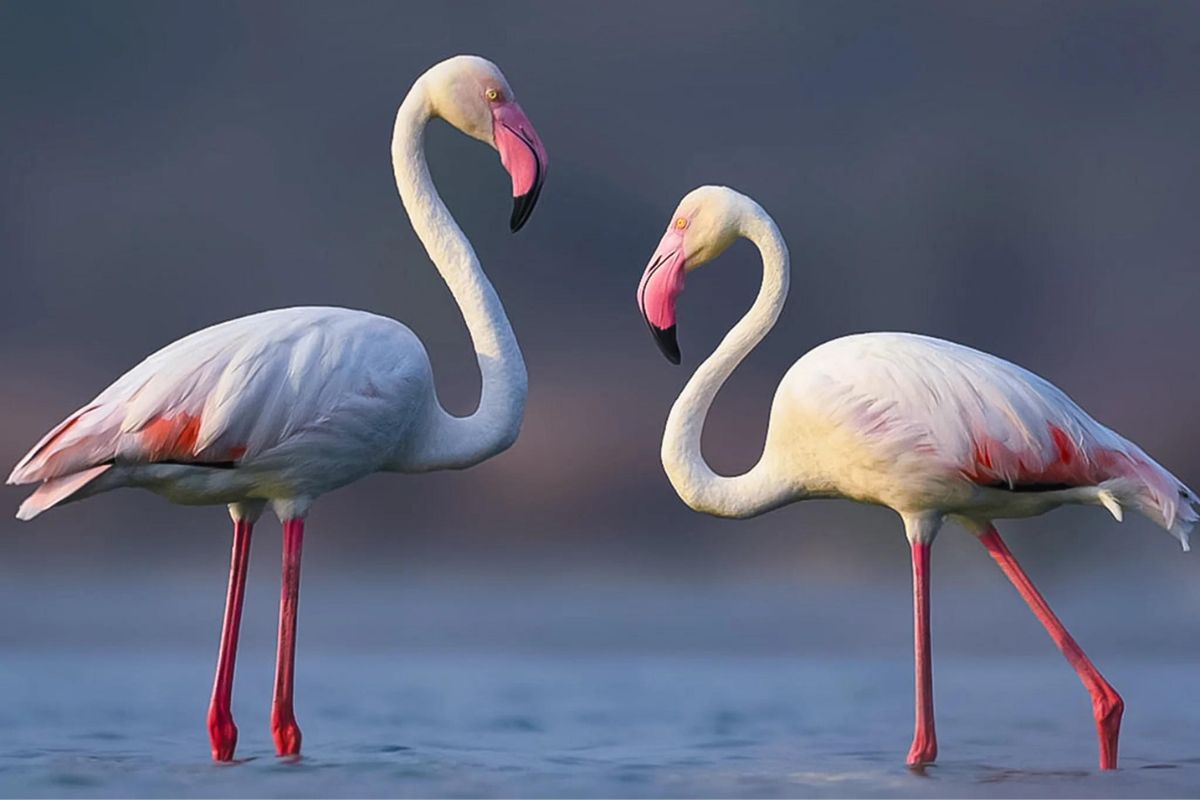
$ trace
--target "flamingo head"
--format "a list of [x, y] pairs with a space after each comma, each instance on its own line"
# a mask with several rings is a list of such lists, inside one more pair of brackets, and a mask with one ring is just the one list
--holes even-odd
[[749, 198], [723, 186], [704, 186], [694, 190], [684, 197], [675, 211], [664, 235], [649, 262], [638, 286], [637, 297], [639, 307], [660, 349], [669, 361], [678, 365], [681, 359], [676, 332], [676, 302], [684, 287], [684, 277], [687, 272], [719, 256], [741, 235], [741, 223]]
[[476, 56], [461, 55], [446, 60], [432, 67], [424, 77], [433, 113], [464, 133], [492, 146], [499, 152], [502, 163], [511, 175], [514, 205], [509, 227], [515, 232], [528, 220], [542, 188], [548, 163], [545, 148], [500, 69], [490, 61]]

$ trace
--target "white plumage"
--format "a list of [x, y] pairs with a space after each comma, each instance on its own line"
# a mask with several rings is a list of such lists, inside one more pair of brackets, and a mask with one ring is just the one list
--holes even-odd
[[655, 322], [659, 317], [673, 321], [683, 274], [716, 257], [738, 237], [750, 238], [763, 253], [764, 281], [754, 305], [695, 372], [671, 410], [662, 442], [663, 465], [681, 497], [695, 509], [720, 516], [749, 517], [804, 498], [839, 496], [887, 506], [907, 516], [954, 516], [977, 528], [995, 518], [1030, 516], [1065, 503], [1132, 506], [1174, 534], [1187, 549], [1189, 532], [1197, 520], [1196, 495], [1137, 446], [1097, 422], [1053, 384], [1015, 364], [959, 344], [910, 333], [869, 333], [847, 336], [819, 345], [800, 358], [782, 379], [773, 402], [765, 446], [759, 462], [743, 476], [714, 475], [700, 452], [700, 435], [708, 409], [724, 381], [774, 325], [786, 298], [790, 275], [786, 244], [771, 218], [753, 200], [723, 187], [702, 187], [684, 198], [643, 279], [638, 294], [652, 331], [675, 349], [673, 327], [668, 333]]
[[693, 509], [724, 517], [751, 517], [790, 503], [814, 497], [841, 497], [889, 507], [901, 516], [913, 552], [917, 725], [907, 762], [919, 766], [935, 760], [929, 610], [929, 561], [931, 545], [947, 517], [973, 531], [1031, 607], [1080, 676], [1092, 698], [1103, 769], [1115, 768], [1123, 702], [1071, 637], [1012, 556], [991, 523], [994, 519], [1031, 516], [1067, 503], [1102, 505], [1120, 522], [1124, 506], [1135, 509], [1174, 534], [1187, 550], [1189, 533], [1198, 519], [1196, 494], [1134, 444], [1097, 422], [1051, 383], [1012, 363], [958, 344], [908, 333], [869, 333], [844, 337], [818, 346], [799, 359], [780, 382], [772, 407], [765, 445], [759, 461], [742, 476], [719, 476], [708, 467], [700, 448], [704, 422], [716, 394], [735, 368], [775, 324], [786, 297], [790, 276], [787, 246], [770, 216], [750, 198], [723, 187], [702, 187], [684, 197], [638, 285], [638, 303], [662, 351], [677, 364], [676, 304], [687, 272], [714, 258], [741, 236], [755, 242], [763, 257], [763, 282], [754, 304], [690, 378], [670, 411], [662, 443], [663, 466], [677, 493]]
[[901, 333], [869, 333], [839, 338], [816, 347], [797, 361], [781, 382], [772, 412], [771, 430], [764, 455], [785, 464], [795, 463], [795, 447], [804, 447], [803, 465], [796, 476], [809, 487], [820, 482], [845, 496], [911, 512], [931, 509], [980, 521], [1037, 514], [1064, 503], [1129, 504], [1176, 536], [1187, 550], [1189, 531], [1197, 520], [1194, 494], [1136, 445], [1098, 423], [1057, 387], [1028, 370], [986, 353], [932, 337]]
[[318, 307], [273, 310], [212, 326], [179, 340], [146, 358], [56, 428], [17, 465], [10, 482], [50, 481], [18, 513], [28, 519], [43, 510], [38, 500], [57, 486], [52, 482], [96, 465], [113, 464], [112, 468], [72, 499], [124, 485], [148, 486], [181, 503], [200, 504], [288, 498], [313, 498], [377, 470], [413, 468], [427, 443], [420, 435], [436, 428], [438, 410], [428, 358], [419, 339], [400, 322], [366, 312]]
[[484, 384], [478, 411], [466, 418], [452, 417], [439, 404], [426, 351], [417, 337], [398, 321], [361, 311], [322, 307], [278, 309], [236, 319], [198, 331], [152, 354], [47, 434], [14, 468], [9, 483], [43, 483], [17, 513], [27, 520], [55, 504], [127, 485], [148, 488], [181, 503], [282, 502], [288, 515], [301, 517], [314, 497], [377, 470], [416, 471], [471, 466], [507, 448], [514, 441], [522, 421], [527, 385], [525, 366], [507, 317], [471, 246], [438, 195], [428, 171], [423, 148], [424, 126], [440, 115], [464, 131], [497, 147], [523, 193], [515, 198], [513, 229], [522, 226], [541, 188], [545, 167], [545, 151], [498, 68], [482, 59], [462, 55], [434, 66], [414, 84], [397, 115], [393, 141], [393, 163], [398, 188], [414, 227], [459, 305], [475, 346]]
[[198, 331], [152, 354], [48, 433], [15, 467], [8, 482], [40, 484], [17, 513], [27, 520], [53, 506], [121, 487], [142, 487], [185, 504], [227, 503], [234, 522], [234, 542], [224, 624], [208, 724], [214, 759], [231, 760], [238, 739], [230, 708], [234, 666], [252, 526], [268, 502], [284, 524], [283, 585], [272, 729], [279, 755], [297, 755], [302, 741], [292, 702], [301, 545], [306, 514], [314, 498], [378, 470], [413, 472], [472, 466], [510, 447], [521, 428], [527, 391], [526, 367], [507, 317], [470, 244], [440, 198], [428, 172], [423, 145], [424, 126], [436, 116], [496, 148], [514, 183], [513, 231], [524, 225], [540, 193], [547, 163], [544, 148], [499, 69], [484, 59], [463, 55], [437, 64], [417, 80], [397, 113], [391, 153], [397, 186], [416, 232], [458, 304], [473, 341], [483, 382], [478, 410], [462, 419], [447, 413], [439, 403], [427, 354], [419, 339], [400, 322], [363, 311], [319, 307], [278, 309], [240, 318]]

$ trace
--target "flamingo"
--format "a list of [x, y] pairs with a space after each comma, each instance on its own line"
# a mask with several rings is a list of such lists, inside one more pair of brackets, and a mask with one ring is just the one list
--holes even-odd
[[714, 397], [735, 368], [774, 326], [784, 304], [789, 284], [789, 251], [772, 218], [754, 200], [727, 187], [704, 186], [684, 196], [641, 279], [637, 293], [638, 305], [660, 349], [673, 364], [681, 362], [676, 331], [676, 306], [686, 272], [717, 257], [738, 238], [747, 238], [759, 248], [763, 265], [763, 284], [752, 306], [690, 378], [668, 415], [660, 453], [666, 474], [681, 499], [692, 509], [720, 517], [748, 518], [806, 498], [842, 498], [889, 507], [901, 517], [911, 550], [914, 592], [915, 734], [906, 762], [917, 769], [936, 760], [930, 635], [929, 572], [931, 545], [946, 518], [959, 523], [978, 538], [1044, 626], [1090, 693], [1099, 740], [1101, 769], [1115, 769], [1123, 702], [1060, 622], [996, 532], [993, 519], [1036, 516], [1064, 504], [1101, 505], [1120, 522], [1125, 508], [1135, 509], [1174, 535], [1187, 551], [1189, 531], [1197, 521], [1197, 495], [1135, 445], [1094, 420], [1057, 387], [1033, 373], [997, 357], [949, 341], [908, 333], [863, 333], [827, 341], [801, 357], [784, 376], [776, 392], [762, 456], [745, 474], [729, 478], [715, 474], [702, 457], [701, 432]]
[[271, 726], [278, 755], [293, 756], [300, 752], [301, 733], [294, 714], [293, 680], [301, 549], [306, 515], [316, 497], [377, 471], [413, 473], [470, 467], [507, 449], [519, 434], [527, 393], [527, 375], [522, 355], [501, 303], [470, 244], [441, 199], [431, 179], [424, 154], [423, 134], [428, 121], [438, 116], [462, 132], [494, 147], [512, 178], [514, 204], [510, 225], [514, 233], [525, 224], [539, 195], [547, 166], [546, 151], [500, 69], [482, 57], [458, 56], [435, 65], [417, 79], [398, 110], [391, 146], [396, 185], [414, 228], [462, 312], [477, 355], [483, 385], [477, 411], [466, 417], [451, 416], [439, 402], [427, 353], [418, 337], [399, 321], [362, 311], [331, 307], [288, 307], [235, 319], [190, 334], [151, 355], [54, 428], [15, 466], [10, 484], [40, 484], [18, 509], [17, 518], [27, 520], [54, 506], [126, 486], [146, 488], [179, 504], [227, 504], [234, 524], [231, 567], [214, 687], [207, 722], [214, 760], [232, 761], [238, 732], [229, 708], [252, 527], [268, 503], [283, 524], [283, 571], [278, 648]]

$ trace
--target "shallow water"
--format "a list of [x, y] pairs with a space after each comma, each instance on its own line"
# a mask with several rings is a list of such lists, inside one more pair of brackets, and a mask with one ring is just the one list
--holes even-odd
[[1196, 796], [1200, 791], [1200, 741], [1195, 735], [1194, 664], [1133, 662], [1105, 665], [1128, 702], [1118, 773], [1098, 773], [1088, 699], [1058, 657], [984, 660], [950, 656], [935, 662], [941, 762], [918, 775], [902, 766], [911, 730], [911, 666], [909, 662], [798, 656], [669, 655], [561, 656], [467, 651], [301, 653], [297, 712], [305, 734], [305, 756], [294, 763], [273, 757], [267, 725], [271, 666], [268, 652], [251, 651], [240, 665], [234, 712], [241, 729], [238, 764], [211, 764], [203, 725], [212, 654], [201, 650], [122, 648], [9, 654], [0, 668], [1, 793], [7, 796], [815, 796]]

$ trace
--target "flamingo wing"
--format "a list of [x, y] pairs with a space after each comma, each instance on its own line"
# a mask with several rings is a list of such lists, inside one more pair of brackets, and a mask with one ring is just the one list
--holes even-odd
[[1100, 424], [1053, 384], [1025, 369], [997, 357], [951, 342], [912, 334], [880, 333], [844, 337], [816, 348], [795, 364], [792, 384], [797, 390], [792, 397], [812, 397], [838, 424], [852, 429], [879, 457], [896, 463], [933, 464], [947, 476], [961, 477], [979, 486], [1031, 491], [1099, 486], [1172, 532], [1187, 547], [1187, 532], [1197, 520], [1195, 493], [1133, 443]]
[[418, 339], [400, 323], [384, 317], [339, 308], [291, 308], [251, 315], [204, 329], [177, 341], [148, 357], [53, 429], [17, 464], [8, 481], [19, 484], [53, 480], [114, 462], [133, 464], [163, 462], [231, 466], [253, 459], [306, 432], [331, 426], [352, 429], [325, 432], [364, 441], [388, 437], [394, 408], [389, 402], [404, 382], [411, 380], [412, 355], [424, 355]]

